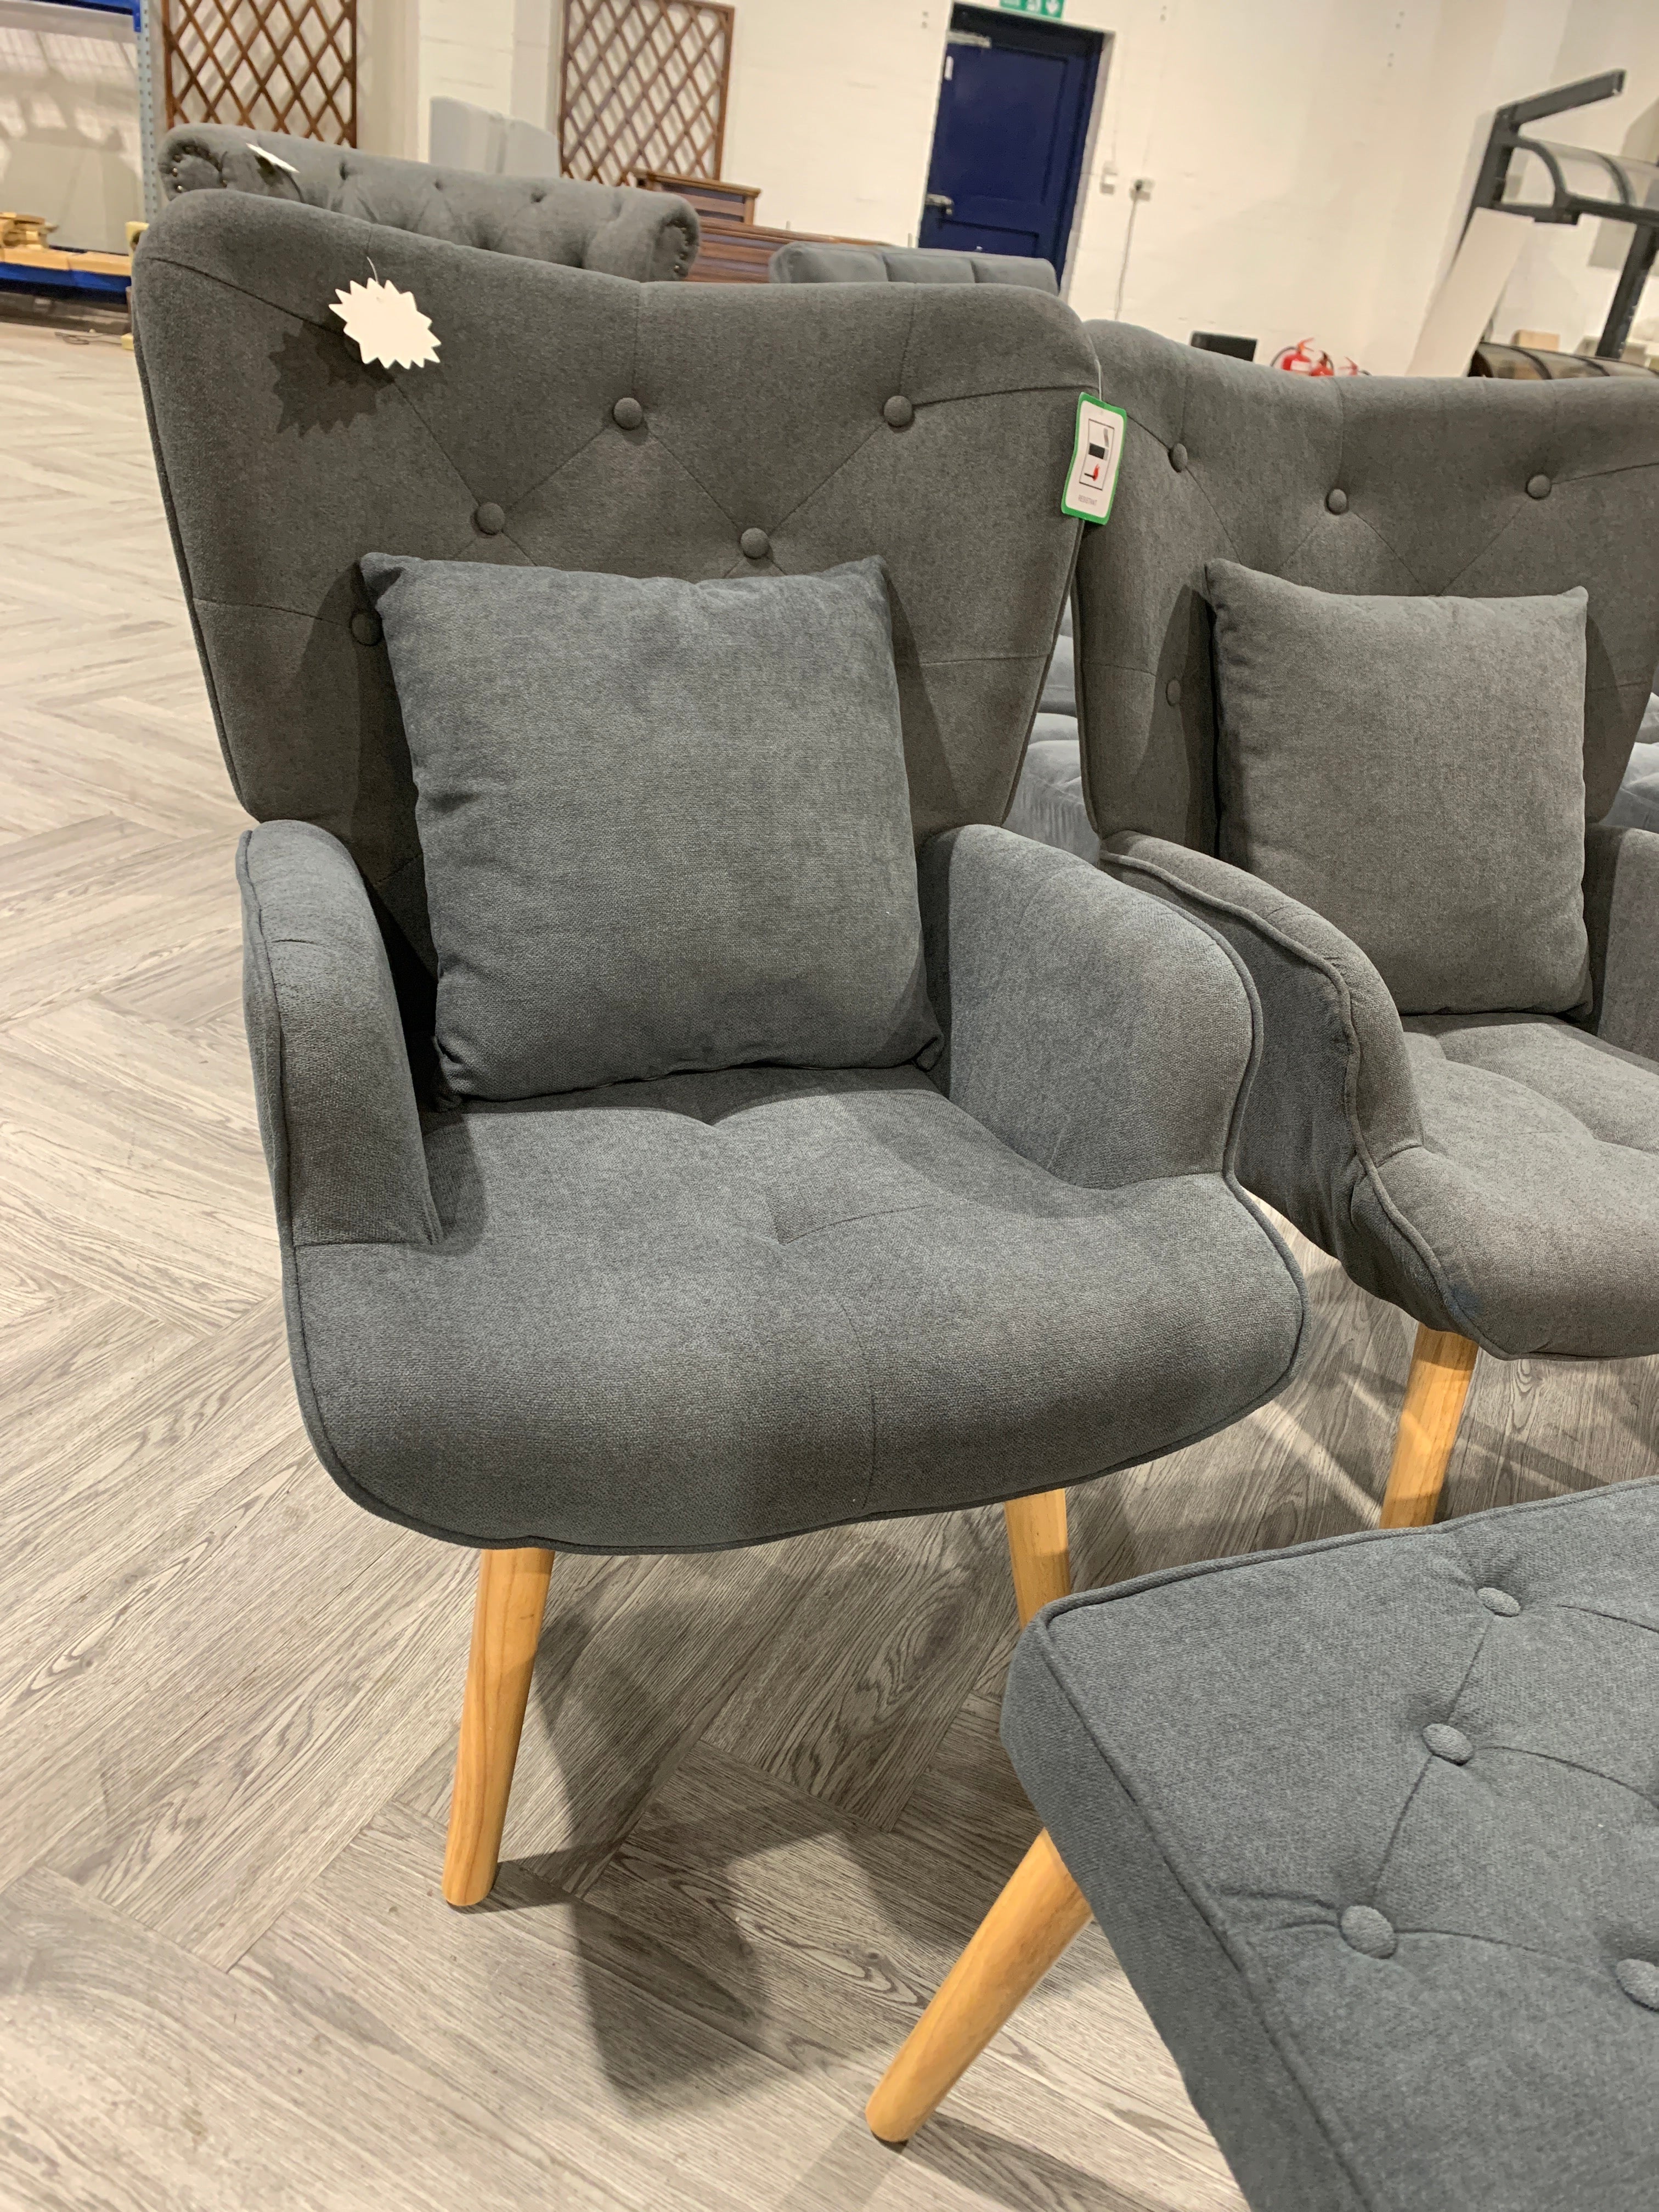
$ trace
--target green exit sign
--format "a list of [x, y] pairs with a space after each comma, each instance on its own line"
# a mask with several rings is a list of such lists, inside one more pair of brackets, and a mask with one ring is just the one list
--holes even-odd
[[1003, 10], [1055, 21], [1062, 18], [1064, 0], [999, 0]]

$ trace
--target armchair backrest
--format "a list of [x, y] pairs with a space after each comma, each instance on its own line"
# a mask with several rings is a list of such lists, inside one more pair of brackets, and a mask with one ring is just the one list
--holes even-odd
[[1079, 564], [1076, 653], [1086, 793], [1099, 834], [1138, 830], [1214, 853], [1217, 830], [1211, 615], [1202, 592], [1206, 562], [1221, 557], [1328, 592], [1474, 597], [1556, 593], [1582, 583], [1589, 592], [1585, 757], [1587, 817], [1599, 821], [1617, 792], [1659, 658], [1659, 378], [1526, 384], [1484, 379], [1306, 378], [1196, 349], [1120, 323], [1090, 324], [1105, 398], [1124, 407], [1129, 422], [1113, 511], [1106, 525], [1087, 528]]
[[[239, 797], [254, 817], [307, 819], [341, 836], [416, 948], [428, 951], [410, 764], [386, 658], [356, 564], [368, 551], [690, 578], [821, 568], [874, 553], [886, 561], [915, 831], [1001, 819], [1012, 796], [1075, 556], [1079, 526], [1060, 512], [1079, 390], [1094, 388], [1096, 366], [1081, 325], [1059, 301], [1008, 288], [648, 287], [413, 237], [310, 209], [229, 192], [193, 195], [144, 235], [134, 260], [135, 334], [158, 465], [221, 738]], [[329, 308], [337, 291], [368, 276], [371, 253], [382, 279], [412, 294], [440, 339], [440, 364], [412, 370], [366, 367]]]
[[1059, 284], [1052, 264], [1045, 259], [932, 248], [911, 248], [799, 240], [787, 243], [774, 252], [769, 265], [769, 281], [785, 283], [913, 283], [1015, 285], [1057, 295]]
[[223, 187], [264, 199], [318, 208], [452, 243], [646, 281], [684, 278], [696, 257], [701, 229], [696, 211], [680, 197], [550, 175], [502, 174], [374, 155], [274, 133], [216, 125], [185, 125], [167, 132], [159, 150], [158, 167], [166, 198]]

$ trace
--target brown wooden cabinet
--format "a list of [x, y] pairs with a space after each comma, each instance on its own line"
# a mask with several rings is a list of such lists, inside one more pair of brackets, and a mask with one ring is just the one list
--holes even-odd
[[636, 170], [631, 182], [645, 189], [673, 192], [690, 202], [702, 223], [702, 243], [687, 281], [693, 283], [767, 283], [771, 256], [777, 248], [791, 240], [869, 245], [878, 241], [764, 227], [754, 220], [760, 189], [718, 179], [687, 178], [650, 170]]

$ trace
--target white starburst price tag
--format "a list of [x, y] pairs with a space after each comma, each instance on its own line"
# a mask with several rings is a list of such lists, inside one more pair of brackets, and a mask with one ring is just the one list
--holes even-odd
[[375, 276], [368, 283], [355, 283], [335, 295], [331, 310], [343, 319], [346, 333], [357, 345], [364, 362], [410, 368], [437, 362], [440, 342], [413, 295]]

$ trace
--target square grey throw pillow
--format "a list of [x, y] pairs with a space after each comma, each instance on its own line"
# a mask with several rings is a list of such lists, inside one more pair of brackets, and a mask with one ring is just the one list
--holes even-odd
[[1591, 999], [1583, 895], [1585, 794], [1583, 764], [1586, 594], [1480, 599], [1330, 594], [1222, 561], [1205, 572], [1214, 614], [1220, 856], [1316, 910], [1354, 940], [1378, 968], [1401, 1013], [1580, 1010]]
[[939, 1036], [926, 992], [916, 875], [884, 572], [873, 557], [814, 575], [687, 581], [376, 556], [360, 563], [382, 624], [412, 759], [430, 918], [439, 960], [436, 1030], [443, 1070], [458, 1093], [501, 1100], [758, 1062], [835, 1066], [892, 1066], [919, 1056]]

